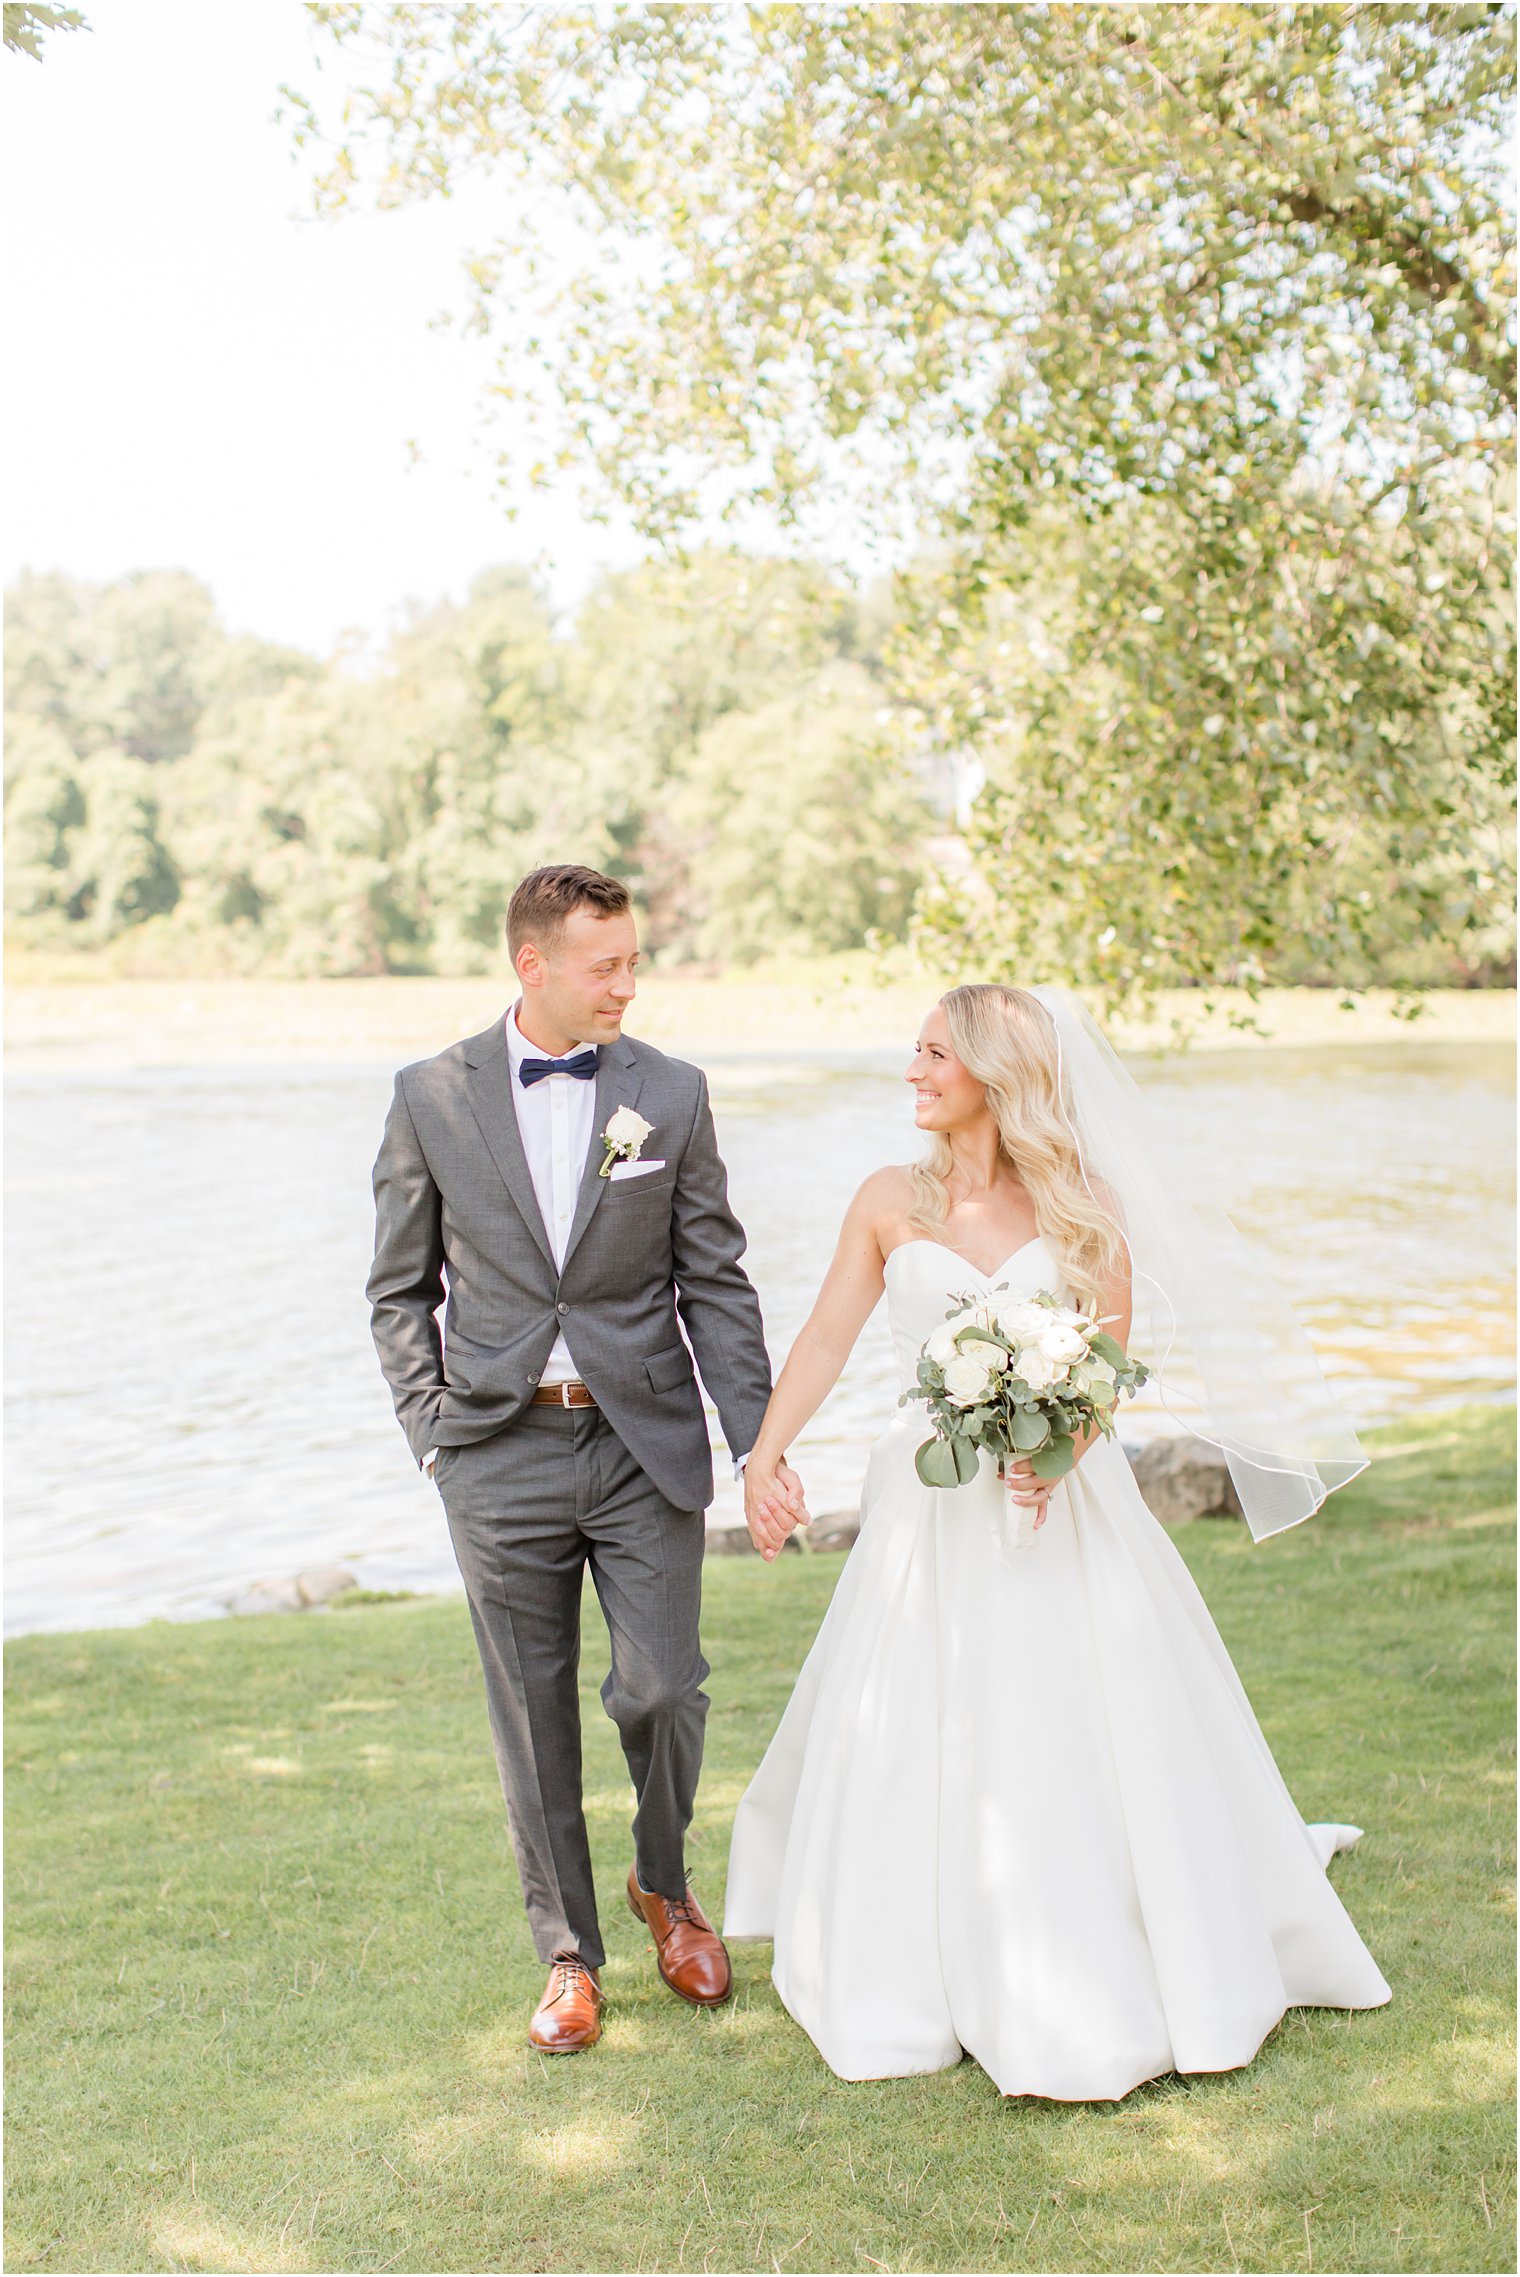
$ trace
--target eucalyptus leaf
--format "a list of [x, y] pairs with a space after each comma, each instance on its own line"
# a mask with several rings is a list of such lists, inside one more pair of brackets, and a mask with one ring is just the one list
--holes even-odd
[[1064, 1435], [1052, 1439], [1050, 1444], [1035, 1451], [1030, 1458], [1034, 1474], [1041, 1479], [1056, 1480], [1066, 1475], [1074, 1466], [1075, 1452], [1073, 1439]]
[[957, 1483], [964, 1485], [977, 1475], [979, 1467], [978, 1450], [964, 1438], [958, 1437], [950, 1443], [957, 1476]]
[[920, 1446], [915, 1454], [915, 1467], [922, 1484], [937, 1489], [950, 1489], [962, 1482], [960, 1462], [952, 1443], [936, 1436]]

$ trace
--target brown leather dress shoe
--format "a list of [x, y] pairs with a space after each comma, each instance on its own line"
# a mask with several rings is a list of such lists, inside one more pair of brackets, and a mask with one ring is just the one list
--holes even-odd
[[716, 2006], [727, 2000], [733, 1987], [728, 1953], [688, 1886], [685, 1896], [675, 1900], [641, 1890], [635, 1872], [630, 1873], [627, 1890], [629, 1909], [648, 1927], [654, 1939], [659, 1972], [664, 1982], [681, 1997], [698, 2006]]
[[545, 1993], [529, 2025], [529, 2044], [543, 2052], [574, 2053], [591, 2047], [601, 2038], [604, 1998], [596, 1970], [572, 1956], [556, 1958], [551, 1965]]

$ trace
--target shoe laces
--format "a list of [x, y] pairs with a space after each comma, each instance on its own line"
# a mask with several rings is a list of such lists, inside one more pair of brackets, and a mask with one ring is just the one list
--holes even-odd
[[688, 1890], [678, 1899], [665, 1901], [668, 1914], [673, 1923], [679, 1921], [692, 1926], [699, 1926], [696, 1902], [692, 1893]]
[[587, 1964], [577, 1957], [557, 1957], [552, 1965], [560, 1978], [551, 1997], [557, 1999], [587, 1988], [594, 1994], [598, 1988]]

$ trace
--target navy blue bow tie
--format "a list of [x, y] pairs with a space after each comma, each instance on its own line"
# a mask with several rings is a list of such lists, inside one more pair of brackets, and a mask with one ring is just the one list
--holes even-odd
[[526, 1058], [519, 1064], [518, 1075], [522, 1087], [529, 1088], [538, 1082], [556, 1074], [568, 1075], [584, 1081], [593, 1079], [597, 1070], [597, 1048], [590, 1047], [571, 1056], [560, 1058]]

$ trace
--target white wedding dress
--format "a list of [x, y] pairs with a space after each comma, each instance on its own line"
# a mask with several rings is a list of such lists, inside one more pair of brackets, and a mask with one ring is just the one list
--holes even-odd
[[[1244, 2066], [1290, 2006], [1378, 2007], [1392, 1995], [1326, 1877], [1329, 1857], [1359, 1838], [1354, 1826], [1305, 1826], [1289, 1795], [1215, 1626], [1179, 1555], [1142, 1500], [1120, 1446], [1100, 1441], [1052, 1495], [1046, 1522], [1028, 1547], [1010, 1546], [1003, 1489], [987, 1456], [977, 1479], [951, 1492], [924, 1488], [912, 1460], [929, 1427], [921, 1407], [900, 1409], [869, 1455], [858, 1538], [771, 1746], [737, 1809], [728, 1878], [725, 1935], [774, 1939], [774, 1981], [783, 2002], [837, 2075], [853, 2081], [932, 2071], [972, 2054], [1005, 2094], [1076, 2100], [1119, 2098], [1154, 2076]], [[921, 1344], [959, 1295], [1005, 1284], [1015, 1297], [1062, 1288], [1052, 1255], [1035, 1240], [989, 1278], [940, 1243], [916, 1239], [893, 1250], [886, 1271], [890, 1323], [905, 1385], [913, 1383]]]

